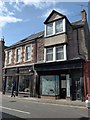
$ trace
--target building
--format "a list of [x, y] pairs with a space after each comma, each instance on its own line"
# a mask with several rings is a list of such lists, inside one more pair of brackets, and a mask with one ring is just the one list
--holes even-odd
[[18, 95], [22, 94], [26, 95], [26, 94], [33, 97], [38, 97], [42, 98], [43, 97], [61, 99], [81, 100], [85, 100], [85, 97], [88, 91], [87, 89], [87, 85], [85, 85], [86, 81], [85, 76], [86, 76], [85, 72], [86, 70], [85, 63], [90, 59], [89, 38], [89, 30], [88, 26], [87, 19], [86, 11], [84, 10], [81, 11], [82, 19], [71, 24], [66, 16], [61, 14], [54, 10], [53, 10], [49, 16], [47, 18], [44, 23], [45, 25], [45, 30], [41, 32], [32, 35], [28, 37], [5, 49], [5, 66], [3, 70], [3, 80], [4, 86], [3, 93], [12, 91], [11, 90], [11, 86], [13, 78], [14, 79], [16, 80], [16, 95]]
[[2, 76], [3, 78], [2, 73], [2, 69], [4, 66], [4, 47], [5, 49], [4, 43], [4, 39], [1, 38], [0, 43], [0, 91], [2, 91]]

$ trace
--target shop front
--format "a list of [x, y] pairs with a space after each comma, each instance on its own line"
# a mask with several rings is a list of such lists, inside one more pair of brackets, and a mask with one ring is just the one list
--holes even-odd
[[38, 75], [38, 85], [37, 85], [38, 90], [37, 94], [39, 95], [39, 97], [53, 98], [52, 97], [56, 99], [64, 99], [79, 100], [83, 100], [84, 98], [84, 89], [83, 76], [83, 72], [82, 68], [83, 62], [82, 60], [76, 60], [74, 61], [69, 61], [55, 62], [49, 63], [35, 64], [35, 70], [37, 71]]
[[12, 83], [13, 79], [16, 83], [16, 88], [15, 86], [16, 90], [16, 94], [17, 96], [20, 95], [26, 96], [24, 95], [32, 96], [33, 94], [33, 79], [34, 71], [33, 71], [31, 66], [27, 67], [23, 67], [13, 68], [4, 69], [3, 84], [3, 91], [4, 95], [6, 93], [11, 93], [12, 85]]

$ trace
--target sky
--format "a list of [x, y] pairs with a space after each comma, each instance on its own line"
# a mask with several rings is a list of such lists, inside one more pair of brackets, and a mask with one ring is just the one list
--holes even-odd
[[81, 2], [73, 2], [67, 1], [67, 2], [63, 0], [65, 2], [63, 2], [59, 0], [24, 0], [0, 0], [0, 38], [4, 38], [6, 47], [7, 46], [9, 46], [31, 35], [32, 34], [39, 32], [44, 30], [44, 22], [53, 9], [61, 13], [62, 14], [66, 15], [68, 19], [70, 22], [74, 22], [80, 20], [81, 18], [81, 10], [84, 9], [85, 9], [87, 13], [87, 17], [89, 20], [89, 12], [88, 12], [90, 7], [88, 7], [88, 1], [86, 2], [84, 2], [84, 0]]

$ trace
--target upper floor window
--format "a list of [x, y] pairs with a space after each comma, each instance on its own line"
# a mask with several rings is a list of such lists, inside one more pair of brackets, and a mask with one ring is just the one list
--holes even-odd
[[48, 62], [53, 61], [57, 61], [66, 60], [66, 45], [59, 45], [61, 46], [56, 46], [45, 48], [44, 55], [45, 62], [46, 61]]
[[64, 47], [63, 46], [59, 46], [57, 47], [56, 48], [56, 60], [59, 60], [64, 59]]
[[10, 64], [11, 62], [11, 51], [8, 51], [7, 54], [7, 63]]
[[62, 19], [55, 21], [51, 23], [46, 24], [45, 27], [46, 25], [45, 30], [45, 37], [53, 35], [60, 33], [65, 32], [65, 19]]
[[52, 35], [53, 33], [53, 23], [49, 23], [51, 24], [47, 24], [46, 29], [46, 35]]
[[61, 20], [59, 20], [55, 22], [55, 33], [59, 33], [63, 31], [63, 21]]
[[32, 46], [30, 45], [28, 46], [26, 46], [26, 60], [30, 60], [31, 58], [31, 52]]
[[46, 51], [46, 61], [52, 61], [53, 59], [53, 48], [47, 48]]
[[16, 62], [20, 62], [21, 54], [21, 49], [19, 48], [17, 49], [16, 50]]

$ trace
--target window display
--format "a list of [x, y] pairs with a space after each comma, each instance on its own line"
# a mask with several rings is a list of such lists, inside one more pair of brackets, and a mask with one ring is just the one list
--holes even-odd
[[41, 83], [41, 94], [44, 95], [51, 95], [56, 96], [54, 95], [59, 95], [59, 76], [55, 75], [57, 76], [49, 75], [47, 76], [42, 76], [40, 77]]

